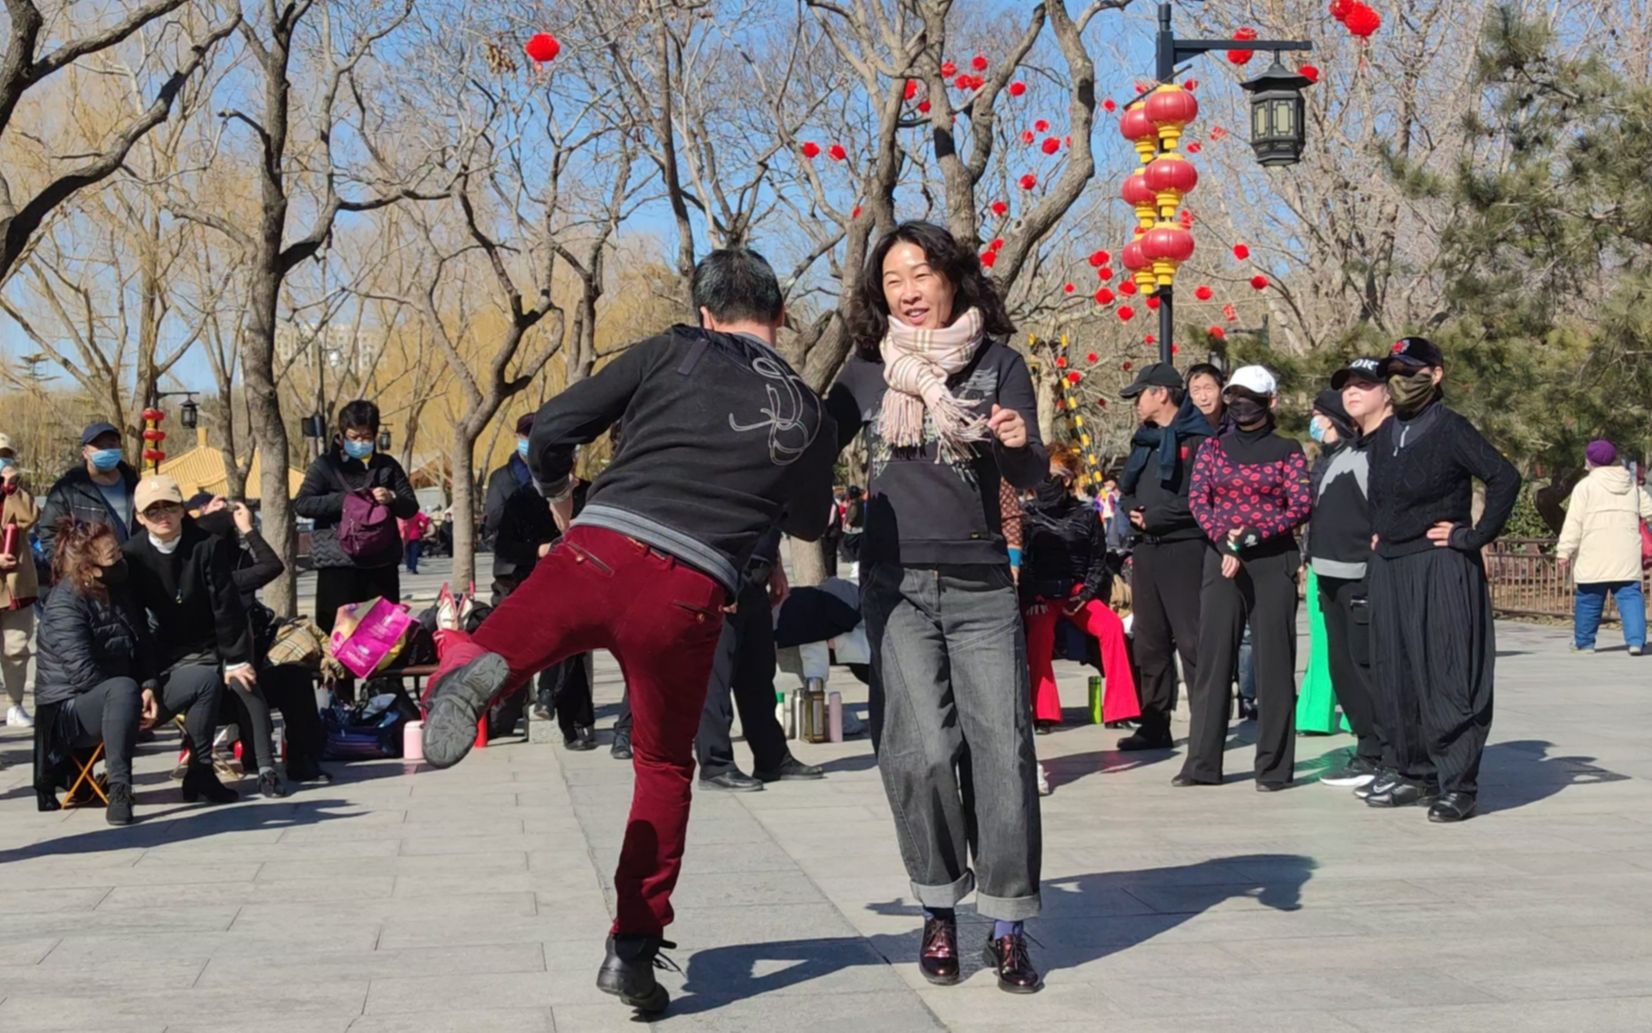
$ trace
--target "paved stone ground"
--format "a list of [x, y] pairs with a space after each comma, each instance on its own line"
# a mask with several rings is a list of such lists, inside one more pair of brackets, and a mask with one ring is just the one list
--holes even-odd
[[[727, 1031], [1151, 1031], [1646, 1030], [1652, 1027], [1652, 780], [1647, 663], [1618, 652], [1572, 657], [1562, 630], [1502, 624], [1498, 712], [1483, 776], [1484, 815], [1460, 827], [1431, 827], [1421, 811], [1377, 812], [1311, 780], [1348, 741], [1316, 737], [1299, 741], [1301, 788], [1268, 796], [1251, 791], [1247, 726], [1231, 741], [1229, 785], [1176, 791], [1167, 784], [1181, 754], [1143, 757], [1112, 751], [1118, 733], [1079, 723], [1038, 742], [1057, 790], [1045, 803], [1045, 916], [1033, 926], [1048, 988], [1031, 999], [1001, 994], [974, 954], [986, 927], [966, 918], [967, 981], [950, 990], [927, 987], [912, 966], [918, 927], [867, 743], [796, 748], [832, 772], [824, 784], [785, 784], [754, 795], [698, 795], [674, 930], [685, 975], [665, 976], [676, 1000], [661, 1029]], [[28, 740], [8, 729], [0, 740], [0, 1030], [169, 1031], [599, 1031], [637, 1028], [624, 1008], [593, 989], [629, 783], [629, 768], [606, 755], [509, 742], [477, 753], [452, 772], [406, 772], [398, 761], [341, 766], [342, 780], [279, 800], [212, 809], [182, 805], [167, 778], [170, 743], [139, 758], [138, 825], [110, 830], [96, 810], [37, 815], [28, 786]], [[1076, 723], [1083, 700], [1083, 671], [1063, 668], [1064, 698]], [[598, 690], [606, 726], [620, 687], [616, 669], [604, 663]], [[446, 566], [435, 560], [412, 593], [433, 592]], [[844, 674], [834, 685], [859, 704], [865, 693]]]

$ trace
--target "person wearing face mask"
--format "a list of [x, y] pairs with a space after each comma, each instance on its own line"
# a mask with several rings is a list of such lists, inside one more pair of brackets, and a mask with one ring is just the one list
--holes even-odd
[[1015, 328], [974, 250], [934, 224], [907, 221], [885, 235], [871, 251], [848, 317], [855, 351], [827, 397], [842, 448], [864, 431], [870, 465], [860, 569], [865, 622], [872, 653], [870, 688], [872, 738], [913, 895], [926, 910], [918, 966], [929, 982], [950, 985], [959, 979], [955, 908], [975, 890], [978, 913], [996, 920], [984, 951], [1003, 991], [1034, 993], [1042, 981], [1030, 958], [1023, 921], [1040, 913], [1041, 830], [1026, 643], [1003, 527], [1001, 481], [1029, 490], [1049, 477], [1049, 457], [1039, 438], [1035, 396], [1025, 360], [1006, 343]]
[[234, 578], [238, 550], [234, 539], [209, 534], [184, 512], [181, 490], [169, 475], [151, 474], [139, 482], [134, 497], [142, 532], [128, 540], [121, 549], [131, 571], [132, 595], [148, 615], [156, 647], [159, 703], [167, 716], [184, 710], [189, 763], [181, 789], [186, 803], [203, 796], [211, 803], [235, 801], [239, 794], [219, 782], [212, 765], [211, 746], [222, 690], [227, 686], [238, 694], [242, 710], [250, 716], [259, 772], [259, 791], [266, 796], [286, 795], [274, 768], [268, 706], [258, 692], [252, 629]]
[[1310, 432], [1323, 449], [1312, 475], [1314, 504], [1308, 542], [1311, 593], [1316, 593], [1326, 678], [1333, 696], [1314, 712], [1306, 684], [1298, 711], [1297, 727], [1331, 733], [1335, 704], [1339, 705], [1358, 743], [1345, 764], [1320, 776], [1321, 785], [1361, 788], [1374, 781], [1386, 762], [1371, 674], [1370, 615], [1367, 572], [1371, 551], [1372, 524], [1368, 491], [1371, 435], [1389, 417], [1387, 390], [1379, 372], [1379, 359], [1355, 359], [1331, 378], [1331, 387], [1316, 397]]
[[81, 437], [82, 463], [64, 473], [51, 488], [41, 509], [38, 536], [48, 556], [53, 553], [57, 529], [65, 519], [107, 524], [115, 534], [118, 542], [124, 543], [137, 529], [132, 495], [139, 479], [137, 471], [123, 460], [121, 432], [110, 422], [96, 422], [85, 428]]
[[[1090, 504], [1074, 495], [1073, 486], [1082, 466], [1078, 452], [1059, 446], [1051, 448], [1050, 475], [1038, 488], [1036, 498], [1024, 508], [1023, 568], [1019, 583], [1028, 644], [1035, 721], [1046, 727], [1061, 724], [1062, 713], [1052, 660], [1058, 621], [1069, 620], [1098, 641], [1105, 680], [1103, 720], [1110, 723], [1135, 718], [1140, 712], [1122, 620], [1108, 605], [1110, 580], [1104, 527]], [[1049, 795], [1047, 779], [1040, 764], [1040, 792]]]
[[1309, 517], [1311, 502], [1308, 462], [1299, 444], [1275, 433], [1276, 380], [1264, 367], [1252, 365], [1236, 369], [1224, 392], [1233, 429], [1203, 443], [1193, 464], [1189, 494], [1190, 509], [1208, 541], [1203, 570], [1197, 671], [1190, 694], [1190, 728], [1187, 759], [1173, 786], [1221, 784], [1237, 649], [1247, 620], [1251, 626], [1257, 677], [1258, 733], [1254, 774], [1259, 792], [1288, 788], [1294, 776], [1295, 656], [1297, 594], [1296, 577], [1301, 558], [1294, 531]]
[[110, 824], [125, 825], [133, 821], [132, 758], [139, 731], [158, 722], [154, 651], [146, 622], [128, 586], [127, 565], [110, 525], [64, 520], [54, 535], [53, 565], [59, 581], [43, 607], [36, 689], [37, 710], [35, 787], [40, 811], [58, 810], [55, 790], [64, 779], [52, 761], [53, 753], [91, 748], [102, 742], [108, 783], [106, 817]]
[[4, 722], [8, 727], [32, 727], [33, 721], [23, 702], [29, 674], [35, 623], [34, 604], [39, 593], [39, 584], [33, 553], [28, 540], [29, 531], [38, 523], [39, 509], [33, 497], [23, 486], [21, 472], [9, 437], [0, 432], [0, 680], [9, 703]]
[[[494, 553], [492, 604], [496, 607], [527, 579], [541, 558], [549, 553], [562, 536], [547, 501], [534, 484], [526, 458], [535, 415], [528, 412], [516, 422], [516, 449], [508, 461], [489, 476], [484, 507], [483, 534], [492, 540]], [[548, 720], [554, 712], [567, 750], [582, 751], [596, 749], [590, 654], [580, 653], [539, 672], [535, 715]], [[583, 510], [589, 484], [581, 479], [573, 490], [573, 511], [576, 516]]]
[[1195, 452], [1212, 431], [1210, 423], [1186, 395], [1181, 375], [1169, 364], [1154, 363], [1142, 369], [1120, 395], [1134, 401], [1135, 413], [1141, 424], [1132, 438], [1132, 449], [1120, 478], [1121, 507], [1133, 533], [1132, 613], [1135, 660], [1138, 664], [1141, 714], [1137, 731], [1116, 743], [1124, 751], [1170, 749], [1174, 743], [1169, 722], [1177, 701], [1176, 655], [1180, 655], [1182, 675], [1190, 687], [1196, 678], [1200, 611], [1200, 585], [1205, 547], [1201, 531], [1189, 507], [1189, 481]]
[[[1444, 358], [1432, 340], [1409, 336], [1397, 342], [1382, 364], [1395, 415], [1376, 432], [1369, 452], [1374, 551], [1368, 574], [1372, 608], [1373, 674], [1383, 708], [1382, 725], [1395, 753], [1397, 773], [1367, 785], [1367, 804], [1379, 807], [1431, 804], [1430, 821], [1455, 822], [1471, 817], [1477, 807], [1477, 774], [1492, 717], [1496, 633], [1481, 550], [1500, 534], [1519, 496], [1520, 474], [1467, 420], [1443, 404]], [[1480, 521], [1472, 518], [1473, 481], [1486, 485]]]
[[420, 506], [405, 472], [397, 459], [374, 450], [380, 427], [379, 407], [367, 400], [354, 400], [341, 407], [338, 419], [339, 435], [333, 446], [311, 463], [292, 505], [297, 515], [313, 520], [312, 559], [317, 571], [314, 620], [322, 630], [331, 633], [340, 606], [381, 596], [392, 601], [401, 600], [399, 570], [402, 555], [398, 545], [366, 559], [348, 554], [340, 544], [338, 534], [348, 495], [366, 493], [398, 519], [412, 518]]

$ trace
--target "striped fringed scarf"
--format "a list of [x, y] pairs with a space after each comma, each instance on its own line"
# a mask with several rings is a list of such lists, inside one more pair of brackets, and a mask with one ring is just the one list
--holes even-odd
[[923, 445], [925, 410], [935, 426], [938, 443], [937, 461], [967, 462], [972, 455], [971, 443], [987, 439], [986, 419], [953, 397], [945, 385], [949, 377], [967, 367], [982, 343], [982, 317], [973, 306], [947, 327], [936, 329], [915, 328], [889, 316], [889, 329], [880, 346], [888, 392], [883, 399], [879, 430], [884, 439], [894, 448], [917, 448]]

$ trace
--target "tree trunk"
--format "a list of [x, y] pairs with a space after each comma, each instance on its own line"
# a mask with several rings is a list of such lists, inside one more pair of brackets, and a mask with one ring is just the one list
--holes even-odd
[[451, 482], [452, 498], [453, 549], [453, 585], [467, 585], [475, 581], [475, 555], [476, 539], [474, 457], [476, 433], [466, 420], [455, 424]]
[[792, 586], [802, 587], [819, 585], [826, 577], [825, 553], [826, 543], [819, 541], [811, 542], [790, 538], [788, 542], [788, 560], [787, 573], [788, 581]]
[[[260, 506], [263, 535], [282, 560], [284, 572], [263, 590], [263, 601], [282, 617], [296, 614], [296, 547], [287, 473], [289, 450], [287, 431], [280, 405], [274, 367], [276, 316], [281, 277], [278, 265], [281, 220], [275, 222], [275, 238], [261, 240], [250, 288], [248, 349], [243, 361], [253, 441], [261, 457]], [[271, 220], [270, 212], [265, 213], [266, 224]]]

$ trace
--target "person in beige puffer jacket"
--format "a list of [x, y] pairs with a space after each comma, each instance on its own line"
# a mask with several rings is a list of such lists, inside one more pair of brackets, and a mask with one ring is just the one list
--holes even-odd
[[1562, 575], [1571, 570], [1575, 583], [1573, 650], [1593, 650], [1607, 592], [1614, 594], [1630, 656], [1640, 656], [1646, 643], [1645, 601], [1641, 581], [1641, 523], [1652, 518], [1652, 498], [1617, 461], [1617, 451], [1610, 441], [1595, 440], [1586, 447], [1587, 475], [1572, 491], [1557, 549], [1557, 557]]
[[[35, 499], [22, 487], [21, 470], [9, 437], [0, 432], [0, 677], [8, 704], [4, 723], [16, 727], [30, 727], [33, 720], [23, 704], [34, 640], [34, 601], [39, 593], [38, 578], [27, 535], [38, 519], [39, 511]], [[12, 527], [13, 552], [4, 552], [7, 529]]]

